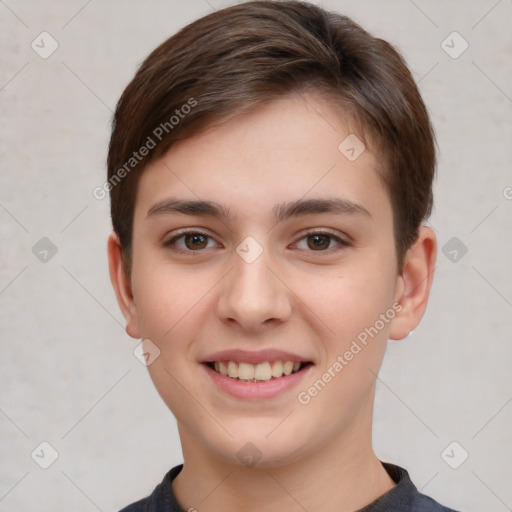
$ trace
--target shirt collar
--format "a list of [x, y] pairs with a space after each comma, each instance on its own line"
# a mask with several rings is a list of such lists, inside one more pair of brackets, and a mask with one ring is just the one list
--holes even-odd
[[[386, 512], [390, 510], [398, 511], [405, 510], [410, 510], [414, 500], [418, 492], [407, 471], [401, 467], [385, 462], [381, 463], [389, 475], [396, 484], [393, 488], [357, 512]], [[171, 469], [165, 476], [160, 486], [159, 496], [149, 504], [147, 512], [156, 512], [163, 509], [175, 512], [185, 512], [178, 503], [171, 487], [172, 482], [183, 468], [182, 464]]]

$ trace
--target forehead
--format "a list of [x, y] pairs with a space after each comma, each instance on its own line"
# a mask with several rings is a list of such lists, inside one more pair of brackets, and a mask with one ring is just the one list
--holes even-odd
[[137, 203], [136, 207], [147, 212], [157, 203], [170, 195], [193, 199], [206, 199], [230, 206], [230, 210], [243, 209], [246, 215], [260, 214], [272, 205], [275, 215], [275, 204], [315, 196], [332, 196], [337, 194], [354, 203], [369, 203], [384, 209], [389, 208], [389, 200], [379, 171], [380, 159], [366, 143], [350, 117], [331, 105], [326, 99], [315, 95], [295, 93], [265, 104], [175, 144], [165, 155], [149, 164], [140, 178]]

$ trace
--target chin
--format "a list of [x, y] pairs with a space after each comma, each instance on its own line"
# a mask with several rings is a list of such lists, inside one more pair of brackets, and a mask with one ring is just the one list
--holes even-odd
[[281, 467], [295, 462], [306, 455], [306, 447], [312, 444], [311, 440], [299, 439], [297, 429], [284, 428], [278, 433], [279, 428], [273, 431], [283, 418], [274, 418], [272, 422], [272, 428], [268, 428], [269, 419], [265, 418], [261, 423], [254, 419], [251, 420], [251, 425], [244, 429], [239, 425], [238, 430], [227, 428], [234, 437], [223, 436], [222, 440], [210, 438], [206, 443], [213, 454], [227, 463], [250, 468], [254, 467], [259, 469]]

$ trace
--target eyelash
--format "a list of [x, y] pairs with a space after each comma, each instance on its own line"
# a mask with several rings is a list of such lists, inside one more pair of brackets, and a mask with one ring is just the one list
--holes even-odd
[[[346, 240], [340, 237], [332, 232], [328, 230], [309, 229], [302, 235], [299, 241], [309, 237], [317, 235], [329, 237], [332, 240], [334, 240], [339, 244], [338, 249], [350, 246], [350, 243]], [[307, 252], [330, 252], [334, 249], [332, 248], [329, 249], [316, 251], [311, 250]]]
[[[199, 230], [186, 230], [180, 232], [163, 244], [165, 247], [169, 247], [178, 252], [186, 254], [201, 253], [207, 249], [189, 250], [191, 249], [183, 249], [175, 245], [177, 241], [187, 235], [200, 235], [209, 239], [214, 240], [211, 236], [206, 233]], [[339, 245], [337, 250], [341, 250], [340, 247], [348, 247], [351, 245], [348, 241], [341, 238], [328, 230], [322, 230], [310, 229], [303, 234], [299, 240], [300, 241], [306, 238], [317, 235], [329, 237], [331, 240], [335, 240]], [[329, 247], [328, 249], [315, 251], [316, 250], [308, 250], [308, 252], [329, 253], [334, 249]], [[299, 242], [295, 242], [296, 245]]]

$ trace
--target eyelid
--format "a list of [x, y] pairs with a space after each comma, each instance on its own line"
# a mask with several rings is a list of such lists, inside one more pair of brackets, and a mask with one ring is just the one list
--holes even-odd
[[327, 235], [337, 240], [341, 243], [345, 245], [350, 245], [350, 238], [342, 233], [333, 229], [327, 228], [310, 228], [305, 231], [301, 233], [301, 237], [299, 240], [306, 236], [317, 235]]
[[214, 237], [201, 228], [184, 228], [173, 233], [173, 235], [167, 240], [163, 242], [164, 247], [171, 247], [176, 251], [189, 254], [194, 253], [202, 253], [207, 249], [196, 250], [198, 251], [190, 250], [186, 250], [181, 248], [177, 246], [175, 242], [184, 236], [188, 234], [196, 234], [204, 236], [220, 245]]
[[338, 238], [343, 241], [349, 242], [343, 238], [344, 235], [338, 231], [334, 230], [330, 228], [309, 228], [307, 229], [301, 233], [301, 237], [317, 234], [323, 234], [331, 236], [335, 238]]

